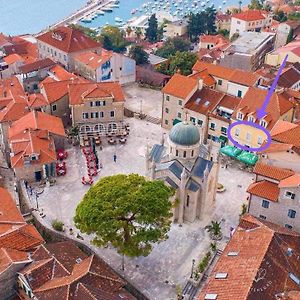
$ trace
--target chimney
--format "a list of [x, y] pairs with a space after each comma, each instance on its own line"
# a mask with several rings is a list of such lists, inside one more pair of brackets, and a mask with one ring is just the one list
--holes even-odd
[[198, 90], [200, 90], [201, 91], [203, 87], [203, 80], [204, 79], [200, 78], [198, 80]]

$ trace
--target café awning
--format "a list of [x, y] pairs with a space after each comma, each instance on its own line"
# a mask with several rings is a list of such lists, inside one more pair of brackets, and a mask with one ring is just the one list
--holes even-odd
[[231, 157], [237, 157], [242, 151], [242, 150], [237, 148], [233, 146], [228, 145], [226, 146], [221, 148], [220, 151], [221, 153]]

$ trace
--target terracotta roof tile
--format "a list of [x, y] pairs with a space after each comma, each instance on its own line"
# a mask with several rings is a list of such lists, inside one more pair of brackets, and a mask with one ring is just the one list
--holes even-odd
[[86, 52], [78, 54], [75, 56], [75, 60], [76, 60], [80, 62], [90, 68], [94, 70], [96, 70], [97, 69], [112, 57], [113, 53], [112, 51], [108, 51], [102, 48], [101, 55], [98, 54], [91, 51]]
[[293, 128], [297, 127], [297, 124], [296, 124], [289, 122], [281, 120], [278, 120], [275, 124], [271, 131], [270, 132], [271, 135], [276, 135], [284, 132]]
[[32, 63], [26, 64], [25, 65], [20, 67], [20, 71], [23, 73], [27, 73], [40, 70], [47, 68], [51, 68], [50, 67], [55, 65], [55, 61], [54, 63], [51, 59], [47, 58], [44, 58], [46, 59], [43, 59], [36, 61]]
[[[75, 74], [71, 73], [66, 70], [61, 66], [60, 65], [56, 65], [50, 69], [50, 71], [57, 80], [57, 81], [61, 81], [70, 80], [78, 78]], [[46, 80], [48, 78], [47, 76]], [[51, 78], [50, 76], [49, 78]], [[46, 82], [45, 80], [44, 82]]]
[[215, 83], [216, 85], [216, 82], [214, 78], [210, 75], [208, 74], [207, 70], [202, 70], [204, 71], [200, 72], [190, 75], [189, 77], [193, 78], [199, 80], [197, 79], [202, 79], [204, 84], [209, 87], [214, 85]]
[[293, 147], [293, 145], [292, 144], [278, 143], [271, 143], [271, 144], [267, 149], [263, 151], [259, 151], [259, 152], [264, 153], [283, 152], [285, 152], [292, 149]]
[[[300, 146], [300, 137], [299, 139], [300, 133], [300, 125], [298, 125], [296, 126], [281, 132], [277, 134], [271, 134], [272, 138], [272, 140], [278, 142], [283, 143], [294, 144], [292, 145], [299, 148]], [[280, 124], [279, 125], [280, 127]]]
[[231, 16], [234, 18], [239, 19], [245, 21], [252, 21], [261, 20], [265, 19], [265, 17], [260, 10], [247, 10], [249, 11], [238, 13]]
[[259, 162], [255, 165], [253, 172], [254, 172], [255, 174], [274, 179], [279, 181], [289, 177], [295, 174], [295, 172], [291, 170], [287, 169], [285, 169], [269, 165]]
[[69, 84], [69, 99], [70, 105], [79, 105], [83, 103], [85, 99], [92, 98], [113, 98], [113, 101], [117, 102], [121, 102], [125, 101], [125, 97], [123, 93], [122, 88], [119, 83], [115, 82], [103, 82], [101, 83], [79, 83]]
[[37, 94], [32, 94], [28, 95], [27, 100], [28, 106], [31, 108], [38, 108], [49, 105], [46, 99], [43, 94], [39, 93], [35, 93]]
[[187, 103], [185, 104], [185, 108], [202, 114], [207, 115], [214, 110], [224, 96], [224, 94], [220, 92], [213, 90], [209, 88], [203, 87], [202, 90], [197, 90]]
[[23, 117], [13, 123], [9, 130], [9, 138], [11, 138], [18, 134], [22, 133], [26, 130], [46, 130], [51, 133], [60, 136], [65, 136], [65, 132], [62, 121], [60, 118], [50, 115], [46, 113], [35, 111], [31, 111], [33, 112], [28, 113]]
[[77, 29], [73, 29], [69, 27], [60, 26], [51, 31], [42, 34], [37, 37], [38, 40], [50, 45], [67, 53], [71, 53], [89, 49], [98, 48], [100, 47], [100, 44], [88, 37], [79, 30]]
[[205, 35], [201, 35], [199, 39], [200, 41], [200, 42], [204, 43], [221, 44], [227, 43], [228, 41], [224, 36], [220, 34], [214, 35], [207, 35], [203, 34]]
[[276, 202], [278, 201], [279, 191], [278, 184], [265, 180], [261, 180], [263, 181], [256, 182], [250, 185], [247, 190], [248, 193], [255, 195], [259, 197], [263, 198]]
[[6, 248], [0, 248], [0, 274], [4, 271], [10, 266], [15, 263], [17, 263], [24, 262], [22, 263], [30, 262], [29, 254], [25, 253], [27, 252], [19, 251], [14, 249]]
[[196, 90], [198, 84], [197, 80], [194, 79], [190, 77], [185, 76], [178, 74], [174, 74], [167, 84], [166, 85], [162, 90], [163, 94], [167, 94], [183, 99], [187, 98], [192, 92]]
[[4, 61], [9, 65], [13, 64], [17, 62], [19, 62], [23, 63], [24, 61], [23, 57], [17, 54], [13, 54], [9, 55], [3, 58]]
[[[275, 225], [269, 222], [259, 220], [250, 215], [246, 215], [241, 219], [240, 224], [222, 253], [220, 258], [213, 269], [208, 279], [197, 298], [199, 300], [204, 300], [207, 294], [217, 294], [217, 300], [222, 300], [273, 299], [275, 294], [279, 294], [287, 290], [295, 290], [299, 291], [300, 287], [295, 284], [288, 276], [292, 273], [299, 278], [300, 276], [300, 268], [297, 258], [299, 254], [300, 244], [300, 236], [296, 233]], [[217, 273], [227, 273], [226, 279], [215, 279]], [[288, 247], [294, 251], [292, 256], [287, 255]], [[237, 255], [228, 255], [234, 251]], [[262, 275], [264, 279], [258, 280]]]
[[279, 186], [279, 188], [292, 187], [300, 187], [300, 174], [295, 174], [291, 176], [280, 181]]

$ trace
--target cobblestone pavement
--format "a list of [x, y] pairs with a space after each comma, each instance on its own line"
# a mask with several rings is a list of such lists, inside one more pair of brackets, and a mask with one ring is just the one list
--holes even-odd
[[[240, 209], [247, 196], [245, 190], [252, 181], [253, 175], [233, 167], [225, 169], [220, 168], [219, 182], [225, 186], [226, 191], [217, 194], [215, 206], [211, 215], [194, 223], [185, 224], [181, 227], [176, 224], [172, 225], [168, 240], [154, 246], [152, 253], [147, 257], [140, 257], [133, 259], [125, 258], [125, 276], [152, 300], [163, 300], [176, 299], [175, 285], [178, 284], [182, 286], [190, 275], [192, 259], [200, 260], [209, 247], [210, 241], [204, 228], [212, 220], [222, 220], [223, 233], [225, 237], [222, 246], [229, 235], [230, 226], [237, 226], [239, 217]], [[51, 187], [46, 187], [39, 198], [39, 206], [47, 216], [43, 220], [50, 225], [54, 218], [64, 221], [67, 231], [70, 226], [77, 233], [72, 220], [76, 207], [89, 187], [81, 185], [81, 179], [85, 171], [85, 162], [79, 148], [69, 148], [69, 156], [67, 160], [67, 176], [57, 179], [57, 184]], [[98, 152], [103, 166], [99, 177], [120, 173], [138, 173], [145, 176], [145, 160], [144, 153], [147, 142], [153, 144], [160, 141], [163, 130], [157, 125], [134, 119], [128, 119], [131, 126], [131, 132], [126, 145], [109, 146], [104, 144], [103, 150]], [[121, 268], [121, 256], [112, 248], [99, 249], [93, 247], [102, 258], [115, 268]], [[113, 153], [117, 153], [117, 163], [113, 162]], [[89, 241], [90, 237], [83, 235], [85, 241]]]

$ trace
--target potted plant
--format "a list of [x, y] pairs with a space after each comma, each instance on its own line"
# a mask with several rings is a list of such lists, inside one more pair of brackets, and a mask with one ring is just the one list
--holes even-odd
[[211, 221], [211, 224], [206, 226], [205, 229], [209, 232], [211, 240], [221, 240], [222, 238], [221, 226], [221, 222], [213, 221]]

